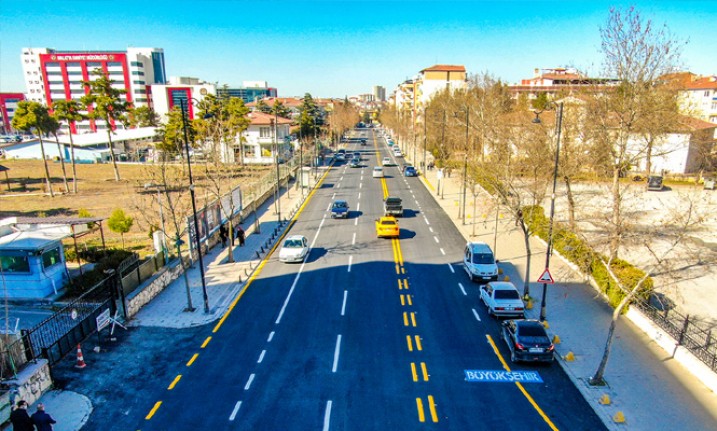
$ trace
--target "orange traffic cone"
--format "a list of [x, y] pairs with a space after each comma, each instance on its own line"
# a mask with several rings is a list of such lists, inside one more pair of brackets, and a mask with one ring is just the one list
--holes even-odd
[[82, 345], [78, 344], [77, 349], [77, 363], [75, 366], [75, 368], [83, 369], [82, 368], [86, 367], [86, 363], [84, 362], [83, 355], [81, 350], [81, 346]]

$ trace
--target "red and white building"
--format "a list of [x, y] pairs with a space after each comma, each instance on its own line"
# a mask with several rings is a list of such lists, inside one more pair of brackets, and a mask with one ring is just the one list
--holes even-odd
[[[27, 91], [26, 96], [28, 100], [41, 103], [49, 107], [55, 100], [79, 100], [87, 91], [81, 82], [94, 79], [92, 73], [96, 68], [106, 72], [116, 88], [127, 90], [124, 99], [135, 107], [146, 106], [149, 102], [148, 95], [149, 87], [153, 84], [166, 82], [166, 74], [163, 48], [129, 48], [125, 51], [61, 51], [48, 48], [23, 48], [21, 58]], [[102, 122], [83, 121], [72, 126], [73, 133], [83, 133], [105, 128]]]

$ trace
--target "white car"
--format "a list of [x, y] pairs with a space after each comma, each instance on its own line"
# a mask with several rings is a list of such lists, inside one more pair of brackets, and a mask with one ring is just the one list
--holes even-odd
[[499, 261], [495, 259], [494, 254], [490, 247], [484, 242], [477, 241], [473, 242], [468, 242], [464, 250], [463, 266], [471, 281], [477, 281], [481, 283], [492, 281], [497, 281], [499, 272], [497, 264]]
[[377, 166], [373, 168], [372, 173], [372, 177], [375, 178], [383, 178], [384, 176], [383, 168], [381, 166]]
[[305, 236], [299, 235], [292, 235], [285, 239], [279, 252], [279, 260], [282, 262], [303, 262], [307, 256], [309, 251], [308, 242]]
[[401, 157], [403, 156], [401, 150], [397, 147], [393, 147], [394, 156], [397, 157]]
[[511, 317], [524, 318], [525, 314], [525, 306], [516, 287], [510, 282], [490, 282], [480, 288], [480, 296], [486, 307], [490, 316], [499, 317]]
[[384, 157], [382, 160], [382, 165], [385, 166], [395, 166], [395, 164], [391, 159], [390, 157]]

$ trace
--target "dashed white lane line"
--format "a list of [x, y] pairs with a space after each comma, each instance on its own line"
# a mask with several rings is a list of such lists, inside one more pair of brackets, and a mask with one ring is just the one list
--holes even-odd
[[332, 369], [333, 374], [337, 371], [338, 363], [340, 355], [340, 348], [342, 336], [340, 333], [337, 337], [337, 340], [334, 355], [334, 359]]
[[362, 183], [359, 184], [359, 189], [363, 188], [362, 187]]
[[434, 236], [434, 239], [436, 243], [439, 243], [439, 240], [437, 236]]
[[331, 201], [328, 205], [327, 210], [328, 211], [332, 210], [331, 209], [332, 204]]
[[357, 201], [360, 200], [361, 196], [361, 193], [358, 193], [357, 200]]
[[358, 218], [355, 218], [354, 221], [354, 225], [357, 226], [358, 222]]
[[360, 203], [357, 203], [357, 205], [356, 210], [359, 211], [360, 207]]
[[328, 400], [326, 405], [325, 414], [324, 418], [323, 431], [329, 431], [330, 427], [330, 418], [331, 414], [332, 402], [331, 400]]
[[429, 227], [429, 230], [432, 234], [434, 232], [432, 227]]
[[332, 195], [332, 199], [335, 199], [336, 195], [335, 191]]
[[347, 300], [347, 293], [349, 293], [345, 290], [344, 292], [342, 308], [341, 309], [341, 316], [343, 316], [345, 315], [345, 311]]
[[450, 263], [446, 264], [448, 265], [449, 269], [452, 273], [455, 273], [455, 271], [453, 267]]
[[273, 331], [271, 332], [270, 333], [268, 337], [267, 342], [271, 342], [274, 336], [275, 332]]
[[430, 224], [428, 220], [427, 217], [424, 216], [424, 219], [427, 225], [431, 225]]
[[351, 254], [349, 257], [348, 267], [347, 268], [347, 272], [351, 272], [352, 260], [353, 256]]
[[262, 350], [262, 351], [257, 361], [257, 363], [261, 363], [262, 362], [264, 357], [266, 353], [266, 350]]
[[467, 296], [467, 294], [466, 290], [465, 290], [463, 285], [460, 283], [458, 283], [458, 285], [462, 292], [464, 296]]
[[235, 405], [233, 410], [229, 418], [230, 421], [234, 421], [238, 412], [241, 406], [242, 402], [243, 401], [238, 401]]
[[446, 254], [443, 248], [439, 248], [440, 252], [444, 255], [446, 255]]
[[255, 375], [253, 372], [249, 377], [249, 378], [244, 388], [244, 390], [249, 390], [253, 381], [255, 377]]
[[478, 321], [482, 321], [481, 320], [476, 310], [474, 309], [472, 309], [472, 311], [475, 317]]
[[355, 245], [356, 239], [356, 234], [354, 231], [352, 238], [352, 245]]

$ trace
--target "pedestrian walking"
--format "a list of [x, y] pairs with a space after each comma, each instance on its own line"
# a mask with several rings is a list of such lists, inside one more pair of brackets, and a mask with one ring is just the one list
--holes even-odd
[[10, 420], [13, 426], [13, 431], [34, 431], [34, 426], [32, 420], [27, 412], [27, 408], [28, 406], [26, 400], [19, 400], [10, 415]]
[[37, 407], [37, 411], [31, 416], [32, 421], [36, 427], [38, 431], [53, 431], [53, 426], [56, 422], [49, 414], [45, 412], [43, 403], [38, 403]]
[[241, 226], [239, 225], [237, 228], [237, 235], [236, 235], [239, 241], [239, 245], [242, 246], [246, 245], [245, 244], [245, 233]]
[[227, 228], [223, 225], [221, 225], [219, 231], [219, 236], [222, 244], [222, 248], [226, 247], [227, 240], [228, 236]]

